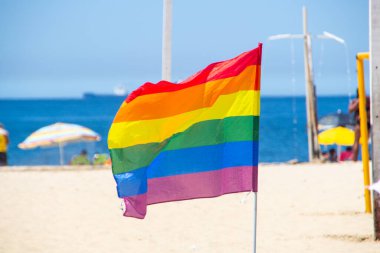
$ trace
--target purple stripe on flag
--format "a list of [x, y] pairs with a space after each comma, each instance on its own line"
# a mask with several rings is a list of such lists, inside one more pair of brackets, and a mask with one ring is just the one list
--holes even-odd
[[146, 213], [146, 205], [151, 204], [181, 200], [200, 198], [216, 197], [224, 194], [248, 191], [257, 191], [257, 166], [242, 166], [238, 167], [232, 167], [213, 171], [164, 177], [149, 179], [148, 182], [148, 193], [125, 198], [126, 209], [124, 216], [140, 218], [144, 218]]
[[125, 208], [124, 216], [129, 217], [133, 217], [142, 219], [144, 218], [146, 214], [147, 208], [146, 194], [142, 194], [131, 197], [124, 198]]

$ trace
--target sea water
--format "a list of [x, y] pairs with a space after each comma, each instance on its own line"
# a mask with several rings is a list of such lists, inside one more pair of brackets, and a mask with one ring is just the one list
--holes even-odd
[[[108, 153], [107, 144], [107, 136], [109, 128], [116, 113], [124, 98], [120, 97], [78, 99], [0, 99], [0, 121], [4, 124], [10, 135], [10, 142], [8, 155], [9, 165], [59, 165], [59, 151], [57, 147], [47, 148], [38, 148], [30, 150], [22, 150], [17, 147], [31, 133], [44, 126], [58, 122], [79, 124], [88, 127], [101, 135], [102, 139], [98, 142], [86, 142], [67, 144], [64, 148], [64, 162], [68, 163], [72, 157], [84, 149], [88, 151], [90, 159], [94, 153]], [[261, 102], [259, 160], [263, 163], [270, 162], [284, 162], [295, 159], [299, 161], [307, 161], [308, 157], [305, 98], [301, 97], [262, 97]], [[318, 97], [318, 117], [337, 112], [337, 109], [347, 113], [348, 101], [347, 95], [340, 97]]]

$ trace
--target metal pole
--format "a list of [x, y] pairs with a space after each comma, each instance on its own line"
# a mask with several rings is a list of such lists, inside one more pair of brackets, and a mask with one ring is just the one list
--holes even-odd
[[63, 144], [61, 143], [59, 143], [59, 147], [60, 159], [60, 165], [63, 165], [64, 163], [63, 155], [64, 157]]
[[[267, 39], [271, 40], [284, 39], [297, 39], [301, 38], [304, 39], [304, 51], [305, 73], [306, 101], [307, 125], [308, 145], [309, 161], [318, 160], [320, 157], [320, 148], [318, 142], [318, 133], [317, 128], [318, 124], [317, 115], [317, 109], [316, 88], [313, 81], [312, 61], [311, 36], [307, 30], [307, 11], [305, 7], [303, 7], [303, 34], [280, 34], [271, 36]], [[319, 35], [316, 37], [323, 39], [332, 39], [337, 42], [346, 45], [343, 39], [333, 34], [324, 31], [323, 35]]]
[[364, 191], [365, 199], [365, 213], [371, 213], [371, 198], [369, 189], [367, 188], [370, 184], [369, 169], [369, 162], [368, 139], [367, 117], [366, 102], [366, 95], [364, 83], [364, 73], [363, 60], [369, 58], [369, 53], [358, 53], [356, 63], [357, 61], [358, 82], [359, 104], [360, 129], [360, 135], [362, 155], [362, 159], [364, 179], [364, 183], [365, 193]]
[[[369, 8], [370, 24], [370, 66], [371, 108], [372, 136], [372, 174], [373, 182], [378, 182], [380, 179], [380, 21], [380, 0], [370, 0]], [[380, 241], [380, 194], [374, 191], [373, 194], [373, 206], [374, 228], [375, 239]]]
[[257, 224], [257, 192], [254, 192], [253, 203], [253, 253], [256, 253], [256, 242]]
[[172, 0], [164, 0], [163, 11], [163, 35], [162, 56], [162, 80], [172, 81], [171, 80], [171, 44], [172, 22]]
[[308, 139], [309, 162], [319, 158], [319, 147], [317, 137], [317, 121], [316, 108], [315, 87], [313, 83], [312, 68], [311, 38], [307, 30], [307, 11], [305, 5], [303, 8], [303, 24], [304, 46], [304, 51], [305, 73], [306, 97], [307, 125]]

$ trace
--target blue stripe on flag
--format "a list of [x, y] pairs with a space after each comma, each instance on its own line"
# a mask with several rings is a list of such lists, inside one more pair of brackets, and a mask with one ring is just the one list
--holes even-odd
[[232, 142], [216, 145], [166, 151], [159, 154], [149, 166], [125, 173], [114, 175], [117, 185], [119, 197], [126, 197], [146, 193], [147, 189], [147, 178], [155, 178], [179, 175], [197, 173], [216, 170], [230, 167], [241, 166], [257, 166], [258, 162], [258, 141], [245, 141], [243, 142]]

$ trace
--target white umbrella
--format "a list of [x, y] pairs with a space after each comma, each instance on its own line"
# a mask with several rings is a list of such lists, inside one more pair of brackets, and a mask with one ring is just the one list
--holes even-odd
[[4, 135], [8, 136], [8, 133], [5, 129], [1, 128], [0, 129], [0, 135]]
[[368, 187], [369, 190], [375, 191], [380, 194], [380, 179], [379, 181], [369, 186]]
[[39, 129], [34, 132], [18, 145], [19, 148], [24, 149], [32, 149], [38, 147], [47, 147], [58, 146], [60, 151], [60, 160], [61, 166], [63, 163], [63, 146], [68, 143], [78, 142], [85, 141], [98, 141], [102, 138], [97, 133], [86, 127], [74, 124], [60, 123], [56, 123], [51, 125], [46, 126]]

